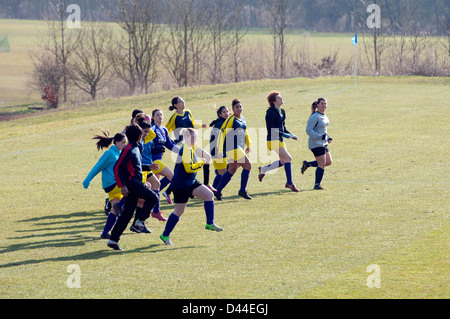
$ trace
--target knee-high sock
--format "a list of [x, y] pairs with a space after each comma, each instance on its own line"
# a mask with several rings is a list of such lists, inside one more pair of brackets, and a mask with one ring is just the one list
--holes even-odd
[[218, 185], [219, 185], [222, 178], [222, 175], [218, 174], [217, 174], [213, 182], [213, 185], [212, 185], [214, 189], [217, 189]]
[[155, 193], [158, 199], [158, 200], [153, 209], [154, 214], [155, 213], [158, 213], [160, 210], [160, 191], [156, 191], [154, 190]]
[[210, 184], [209, 183], [210, 171], [210, 164], [204, 164], [203, 167], [204, 180], [203, 184], [206, 185]]
[[215, 207], [215, 202], [213, 201], [205, 201], [204, 203], [204, 207], [206, 215], [206, 222], [209, 226], [210, 225], [214, 223]]
[[171, 233], [179, 221], [180, 218], [176, 215], [173, 212], [169, 217], [166, 223], [165, 229], [163, 233], [163, 236], [168, 237], [166, 236], [170, 236]]
[[107, 235], [113, 227], [116, 222], [118, 217], [114, 214], [110, 212], [108, 216], [103, 230], [102, 235], [103, 236]]
[[321, 183], [324, 173], [324, 169], [319, 167], [316, 169], [315, 180], [315, 186], [319, 186]]
[[222, 177], [222, 178], [217, 188], [217, 190], [220, 194], [222, 191], [230, 181], [233, 175], [232, 175], [227, 171]]
[[166, 186], [170, 184], [170, 180], [166, 177], [165, 176], [162, 180], [161, 178], [160, 185], [160, 191], [164, 189]]
[[313, 161], [311, 162], [307, 162], [308, 167], [318, 167], [318, 162], [317, 161]]
[[261, 173], [264, 174], [268, 171], [276, 169], [282, 166], [283, 166], [281, 162], [282, 161], [276, 161], [268, 165], [261, 168]]
[[243, 169], [241, 176], [241, 185], [240, 192], [245, 192], [248, 183], [250, 172], [251, 171], [247, 170]]
[[287, 180], [287, 184], [293, 184], [292, 177], [292, 163], [290, 162], [286, 162], [284, 166]]

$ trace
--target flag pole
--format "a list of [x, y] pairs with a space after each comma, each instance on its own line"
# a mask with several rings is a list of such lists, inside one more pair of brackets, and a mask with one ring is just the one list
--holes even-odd
[[357, 85], [357, 44], [358, 42], [357, 35], [356, 33], [353, 41], [353, 45], [355, 46], [355, 88]]

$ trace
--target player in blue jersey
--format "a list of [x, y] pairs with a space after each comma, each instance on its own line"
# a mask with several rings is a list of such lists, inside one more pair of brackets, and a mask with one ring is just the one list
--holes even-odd
[[325, 113], [327, 106], [327, 100], [324, 98], [319, 98], [317, 101], [313, 102], [311, 109], [312, 113], [307, 123], [306, 132], [309, 135], [308, 146], [314, 155], [316, 160], [311, 162], [304, 161], [301, 171], [302, 175], [310, 167], [316, 167], [314, 190], [325, 190], [321, 185], [325, 170], [325, 167], [332, 165], [332, 157], [328, 147], [332, 140], [327, 131], [329, 120]]
[[267, 98], [270, 106], [266, 112], [265, 121], [266, 119], [267, 137], [267, 146], [270, 151], [275, 151], [279, 157], [279, 161], [274, 162], [269, 165], [263, 167], [259, 167], [259, 181], [261, 182], [267, 172], [278, 168], [284, 166], [287, 181], [285, 187], [295, 192], [299, 192], [292, 179], [292, 158], [287, 149], [284, 139], [291, 139], [298, 140], [297, 136], [290, 133], [285, 126], [286, 114], [285, 110], [281, 107], [284, 103], [284, 102], [279, 92], [273, 91]]
[[[83, 186], [86, 190], [95, 176], [97, 176], [101, 171], [102, 175], [102, 187], [107, 194], [108, 192], [108, 198], [112, 205], [119, 202], [123, 196], [120, 189], [117, 186], [114, 176], [114, 167], [120, 155], [121, 150], [127, 145], [127, 140], [124, 134], [120, 133], [116, 134], [114, 137], [110, 137], [108, 132], [103, 132], [104, 136], [96, 135], [93, 139], [99, 140], [96, 144], [99, 151], [112, 145], [101, 157], [96, 164], [91, 170], [83, 182]], [[100, 237], [104, 239], [109, 239], [109, 233], [116, 222], [118, 213], [112, 208], [109, 213], [102, 233]]]
[[184, 144], [183, 142], [177, 159], [171, 184], [174, 197], [175, 206], [174, 211], [168, 218], [164, 232], [160, 235], [160, 239], [167, 245], [172, 245], [170, 237], [173, 230], [179, 221], [186, 208], [189, 198], [197, 197], [204, 200], [204, 207], [206, 215], [206, 224], [205, 229], [215, 231], [223, 231], [223, 229], [216, 225], [214, 221], [215, 215], [215, 210], [214, 195], [212, 191], [196, 179], [197, 172], [202, 168], [205, 162], [204, 159], [198, 159], [194, 151], [196, 142], [198, 137], [197, 132], [191, 128], [182, 130]]
[[[166, 191], [163, 192], [164, 197], [166, 198], [169, 204], [172, 204], [170, 197], [170, 182], [173, 176], [173, 171], [163, 161], [163, 155], [167, 148], [178, 155], [179, 148], [172, 140], [167, 129], [163, 125], [164, 116], [162, 110], [158, 109], [152, 110], [152, 129], [156, 135], [151, 149], [152, 153], [153, 163], [158, 165], [158, 169], [153, 171], [153, 173], [158, 179], [162, 176], [160, 188], [158, 189], [157, 196], [159, 197], [160, 192], [163, 191], [166, 186], [169, 185]], [[154, 213], [157, 213], [160, 204], [157, 204], [154, 209]]]
[[219, 137], [221, 127], [225, 121], [229, 116], [229, 109], [225, 106], [221, 106], [217, 111], [218, 118], [213, 121], [210, 125], [211, 129], [210, 142], [210, 153], [213, 160], [213, 164], [216, 172], [216, 176], [212, 185], [213, 189], [217, 189], [222, 177], [227, 170], [227, 163], [226, 158], [223, 158], [223, 156], [219, 156], [219, 150], [217, 145], [217, 141]]
[[246, 119], [242, 116], [243, 108], [241, 101], [237, 99], [232, 101], [232, 107], [233, 115], [227, 118], [222, 125], [217, 144], [219, 149], [219, 154], [227, 159], [228, 169], [223, 175], [217, 188], [216, 197], [218, 200], [222, 200], [222, 191], [227, 185], [239, 167], [243, 168], [241, 176], [241, 186], [238, 195], [248, 200], [253, 198], [248, 194], [246, 189], [252, 165], [247, 155], [251, 150], [251, 141], [248, 133]]

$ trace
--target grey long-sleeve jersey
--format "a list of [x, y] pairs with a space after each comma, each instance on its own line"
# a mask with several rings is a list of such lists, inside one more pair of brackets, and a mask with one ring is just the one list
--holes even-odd
[[[306, 132], [309, 136], [308, 145], [309, 149], [313, 149], [319, 147], [324, 147], [328, 145], [329, 136], [327, 132], [327, 128], [329, 124], [329, 120], [327, 116], [318, 112], [314, 112], [310, 117], [307, 123]], [[326, 135], [325, 140], [321, 138]]]

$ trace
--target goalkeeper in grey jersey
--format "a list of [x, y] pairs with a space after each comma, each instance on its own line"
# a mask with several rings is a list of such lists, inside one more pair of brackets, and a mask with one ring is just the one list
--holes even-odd
[[325, 170], [325, 167], [332, 165], [332, 157], [328, 147], [329, 144], [332, 140], [327, 131], [329, 120], [325, 113], [327, 106], [327, 100], [324, 98], [320, 98], [312, 104], [312, 113], [307, 123], [306, 132], [309, 136], [308, 145], [309, 148], [315, 156], [315, 161], [310, 162], [304, 161], [301, 171], [303, 175], [308, 167], [316, 167], [315, 181], [314, 190], [321, 190], [325, 189], [321, 185]]

